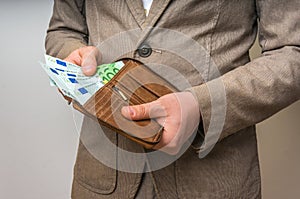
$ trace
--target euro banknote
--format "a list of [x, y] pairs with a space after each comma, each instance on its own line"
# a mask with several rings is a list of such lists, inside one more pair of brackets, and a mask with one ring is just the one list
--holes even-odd
[[112, 63], [104, 64], [98, 66], [95, 75], [91, 76], [87, 76], [82, 73], [81, 67], [72, 63], [47, 55], [45, 55], [45, 63], [41, 63], [42, 67], [48, 75], [50, 79], [50, 85], [55, 86], [61, 90], [63, 94], [75, 100], [83, 105], [86, 101], [92, 97], [95, 93], [115, 76], [124, 65], [122, 61]]

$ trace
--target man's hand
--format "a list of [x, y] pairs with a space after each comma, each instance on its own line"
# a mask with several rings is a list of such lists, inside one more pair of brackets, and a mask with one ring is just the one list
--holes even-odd
[[188, 92], [180, 92], [166, 95], [162, 97], [155, 101], [145, 104], [140, 105], [123, 107], [122, 112], [123, 116], [129, 119], [135, 120], [139, 120], [151, 118], [156, 119], [157, 122], [164, 127], [161, 141], [154, 148], [165, 152], [173, 155], [177, 154], [180, 150], [182, 146], [195, 131], [198, 127], [200, 119], [200, 114], [198, 104], [192, 93]]
[[100, 63], [101, 55], [99, 51], [96, 47], [92, 46], [87, 46], [78, 49], [72, 52], [65, 60], [66, 61], [70, 62], [82, 67], [82, 70], [85, 75], [90, 76], [94, 75], [96, 71], [96, 69], [99, 63]]
[[[79, 66], [82, 66], [82, 70], [85, 75], [90, 76], [94, 75], [96, 71], [96, 69], [101, 58], [101, 55], [99, 51], [96, 47], [92, 46], [86, 46], [73, 51], [69, 56], [64, 59], [66, 61], [75, 64]], [[58, 89], [59, 91], [68, 102], [69, 105], [72, 101], [72, 98], [66, 96]]]

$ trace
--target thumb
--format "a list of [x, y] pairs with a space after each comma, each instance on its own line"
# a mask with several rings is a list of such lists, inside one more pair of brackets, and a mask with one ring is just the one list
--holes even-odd
[[139, 105], [131, 106], [126, 106], [121, 109], [122, 114], [125, 118], [133, 120], [140, 120], [152, 118], [156, 118], [166, 116], [164, 109], [158, 101], [154, 101], [152, 102]]
[[100, 54], [98, 49], [96, 48], [91, 48], [89, 49], [84, 49], [82, 50], [86, 52], [81, 52], [82, 56], [82, 62], [81, 64], [82, 70], [84, 74], [90, 76], [95, 74], [96, 72], [97, 67], [98, 63], [97, 61], [99, 60]]

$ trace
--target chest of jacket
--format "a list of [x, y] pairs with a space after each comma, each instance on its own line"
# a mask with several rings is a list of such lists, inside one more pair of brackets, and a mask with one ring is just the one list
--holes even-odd
[[[221, 0], [203, 1], [191, 0], [183, 1], [169, 0], [153, 1], [149, 15], [146, 17], [141, 1], [132, 0], [122, 1], [112, 1], [93, 0], [85, 2], [85, 14], [89, 32], [89, 44], [99, 47], [102, 53], [104, 62], [111, 62], [122, 57], [128, 57], [137, 59], [145, 63], [154, 63], [153, 70], [158, 72], [172, 83], [180, 82], [178, 89], [184, 89], [190, 85], [192, 86], [198, 85], [213, 78], [219, 74], [223, 74], [249, 61], [248, 51], [255, 39], [256, 33], [256, 10], [255, 1], [231, 1]], [[152, 52], [151, 56], [141, 57], [136, 50], [144, 43], [150, 45]], [[178, 80], [179, 75], [183, 76], [185, 80], [188, 80], [189, 85], [179, 86], [184, 84]], [[170, 73], [170, 69], [174, 69], [174, 73]], [[166, 67], [158, 66], [162, 65]]]

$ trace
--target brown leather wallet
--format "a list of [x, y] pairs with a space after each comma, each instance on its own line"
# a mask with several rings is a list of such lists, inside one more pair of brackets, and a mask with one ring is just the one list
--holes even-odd
[[101, 124], [134, 141], [149, 149], [153, 148], [158, 143], [159, 143], [162, 136], [163, 128], [153, 119], [141, 120], [137, 121], [129, 120], [122, 116], [121, 111], [121, 107], [128, 105], [136, 105], [150, 102], [155, 100], [162, 96], [173, 92], [177, 92], [177, 89], [161, 77], [152, 71], [142, 63], [135, 60], [127, 59], [122, 60], [125, 64], [121, 70], [104, 86], [100, 89], [82, 106], [74, 100], [73, 104], [74, 108], [88, 116], [97, 120]]

